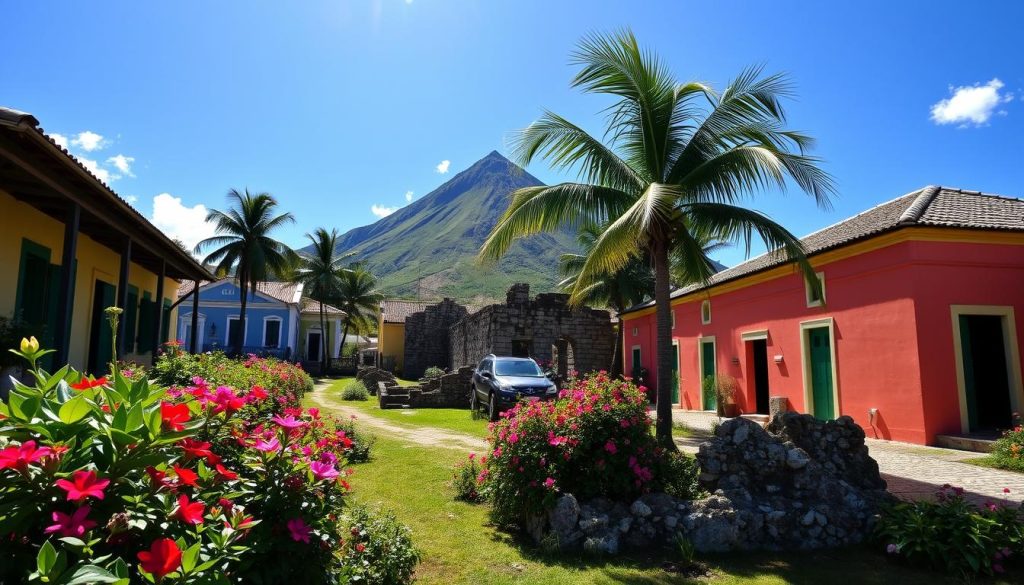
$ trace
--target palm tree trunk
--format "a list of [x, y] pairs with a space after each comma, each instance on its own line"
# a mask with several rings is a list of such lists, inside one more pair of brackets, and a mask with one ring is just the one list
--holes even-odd
[[[241, 356], [246, 334], [246, 320], [247, 300], [249, 292], [249, 284], [247, 280], [248, 275], [247, 270], [240, 275], [242, 279], [240, 282], [240, 324], [239, 322], [240, 332], [233, 345], [233, 351], [236, 357]], [[230, 334], [230, 330], [226, 333]]]
[[321, 329], [321, 353], [320, 357], [321, 363], [321, 376], [326, 374], [327, 365], [326, 346], [327, 344], [326, 339], [327, 335], [323, 302], [322, 299], [319, 303], [319, 313]]
[[672, 438], [672, 409], [671, 396], [672, 356], [670, 286], [668, 247], [664, 241], [656, 239], [652, 249], [655, 268], [656, 341], [657, 353], [656, 378], [657, 382], [656, 429], [656, 437], [659, 444], [665, 448], [674, 450], [676, 447]]
[[341, 341], [341, 354], [343, 355], [345, 343], [347, 338], [347, 334], [349, 330], [350, 321], [346, 318]]
[[624, 334], [623, 323], [620, 318], [617, 329], [611, 365], [611, 377], [614, 379], [623, 374], [624, 367], [623, 360]]

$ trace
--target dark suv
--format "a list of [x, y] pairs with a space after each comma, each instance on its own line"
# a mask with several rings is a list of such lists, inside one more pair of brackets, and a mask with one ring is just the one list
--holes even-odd
[[557, 388], [532, 358], [500, 357], [488, 355], [480, 363], [472, 376], [473, 390], [471, 394], [471, 407], [475, 412], [482, 405], [486, 407], [490, 420], [497, 420], [499, 413], [510, 408], [519, 400], [547, 400], [557, 397]]

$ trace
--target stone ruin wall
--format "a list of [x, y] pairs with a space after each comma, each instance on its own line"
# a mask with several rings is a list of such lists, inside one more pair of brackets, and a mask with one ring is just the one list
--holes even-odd
[[575, 369], [583, 373], [610, 368], [614, 344], [614, 330], [608, 312], [585, 307], [573, 308], [568, 305], [568, 294], [542, 293], [531, 299], [528, 284], [515, 284], [509, 290], [505, 304], [492, 305], [464, 318], [449, 329], [450, 367], [475, 366], [486, 354], [507, 355], [527, 355], [541, 361], [551, 361], [554, 357], [552, 349], [557, 347], [561, 369], [565, 366], [567, 354], [571, 351]]
[[421, 377], [427, 368], [436, 366], [442, 368], [448, 367], [451, 361], [450, 357], [448, 333], [451, 326], [468, 315], [467, 309], [451, 299], [447, 298], [439, 303], [428, 306], [422, 311], [412, 314], [406, 318], [405, 325], [403, 378], [416, 379]]

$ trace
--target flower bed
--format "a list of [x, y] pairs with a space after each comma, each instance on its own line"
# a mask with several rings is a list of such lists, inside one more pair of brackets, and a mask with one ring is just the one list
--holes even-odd
[[[181, 583], [347, 582], [358, 568], [345, 564], [358, 556], [343, 554], [352, 535], [341, 521], [347, 486], [346, 454], [354, 447], [342, 423], [296, 405], [299, 384], [280, 392], [275, 386], [216, 386], [198, 377], [192, 383], [168, 389], [142, 378], [133, 381], [116, 370], [110, 379], [91, 379], [67, 367], [51, 374], [34, 367], [45, 351], [26, 341], [20, 353], [29, 360], [35, 380], [34, 386], [17, 385], [0, 408], [0, 536], [0, 582], [111, 583], [124, 579]], [[293, 375], [282, 366], [246, 361], [241, 367], [260, 376]], [[216, 369], [234, 375], [234, 365]]]
[[630, 501], [640, 495], [662, 487], [667, 461], [652, 434], [645, 389], [623, 380], [612, 380], [603, 372], [577, 381], [561, 392], [556, 402], [520, 402], [490, 428], [491, 454], [480, 458], [482, 469], [478, 477], [482, 494], [491, 501], [496, 521], [503, 524], [517, 523], [531, 516], [542, 514], [552, 506], [560, 493], [570, 493], [580, 499], [603, 497], [615, 500]]

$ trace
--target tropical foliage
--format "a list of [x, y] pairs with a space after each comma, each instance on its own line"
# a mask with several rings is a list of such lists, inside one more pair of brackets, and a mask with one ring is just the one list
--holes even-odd
[[343, 331], [343, 339], [347, 337], [350, 328], [354, 327], [356, 333], [369, 329], [376, 317], [383, 295], [377, 288], [377, 278], [364, 266], [358, 263], [349, 267], [341, 276], [339, 290], [332, 304], [347, 314]]
[[[197, 254], [212, 248], [203, 259], [203, 263], [215, 265], [218, 276], [234, 275], [240, 287], [240, 322], [245, 323], [246, 310], [249, 295], [255, 294], [259, 283], [288, 275], [296, 263], [295, 254], [289, 247], [272, 237], [273, 232], [286, 224], [295, 222], [291, 213], [276, 215], [277, 201], [268, 193], [251, 194], [247, 189], [243, 192], [231, 188], [228, 194], [229, 201], [233, 206], [226, 211], [212, 209], [205, 220], [215, 224], [217, 235], [200, 241], [194, 248]], [[234, 352], [240, 355], [244, 342], [241, 331], [232, 342]]]
[[306, 234], [311, 243], [311, 250], [299, 253], [299, 265], [293, 276], [294, 281], [303, 284], [303, 294], [318, 301], [320, 326], [325, 335], [320, 336], [322, 346], [319, 352], [321, 359], [321, 373], [327, 370], [329, 339], [329, 330], [326, 323], [324, 305], [330, 299], [337, 297], [340, 293], [341, 283], [347, 269], [341, 264], [353, 254], [337, 254], [339, 234], [335, 228], [329, 232], [323, 228], [319, 228], [312, 233]]
[[834, 190], [831, 178], [819, 168], [819, 160], [805, 153], [814, 143], [806, 134], [786, 129], [782, 100], [794, 93], [785, 75], [763, 75], [759, 68], [746, 69], [720, 93], [702, 82], [679, 83], [655, 53], [642, 50], [630, 31], [585, 37], [572, 57], [579, 70], [571, 84], [585, 92], [611, 96], [604, 142], [565, 118], [549, 111], [514, 138], [514, 154], [522, 165], [542, 157], [558, 168], [578, 171], [581, 181], [519, 189], [480, 251], [484, 259], [498, 259], [519, 237], [581, 223], [607, 224], [575, 279], [573, 300], [580, 301], [592, 283], [627, 266], [634, 258], [650, 257], [654, 267], [658, 352], [658, 408], [657, 435], [662, 445], [671, 446], [671, 378], [670, 255], [676, 255], [689, 278], [705, 282], [714, 272], [704, 248], [711, 241], [739, 241], [749, 249], [755, 233], [770, 247], [797, 260], [811, 274], [798, 239], [765, 215], [742, 206], [753, 192], [786, 188], [790, 178], [824, 208]]

